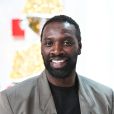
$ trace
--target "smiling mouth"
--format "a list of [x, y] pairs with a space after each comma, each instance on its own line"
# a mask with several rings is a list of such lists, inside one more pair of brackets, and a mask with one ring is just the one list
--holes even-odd
[[53, 59], [55, 58], [51, 59], [50, 63], [51, 67], [55, 68], [56, 69], [60, 69], [64, 67], [67, 63], [67, 59], [66, 58], [60, 59], [55, 59], [57, 58]]
[[62, 63], [66, 60], [52, 60], [53, 63], [58, 63], [56, 64]]

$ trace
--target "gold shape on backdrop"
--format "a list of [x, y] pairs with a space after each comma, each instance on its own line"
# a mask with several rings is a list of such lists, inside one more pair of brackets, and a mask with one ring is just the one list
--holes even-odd
[[32, 46], [25, 50], [19, 51], [16, 52], [13, 62], [12, 71], [10, 75], [10, 78], [13, 79], [21, 79], [35, 74], [40, 73], [44, 69], [42, 57], [41, 58], [40, 44], [36, 43], [32, 45]]
[[27, 0], [24, 8], [24, 13], [29, 14], [53, 14], [60, 13], [61, 12], [63, 8], [62, 1], [60, 0]]
[[29, 23], [29, 27], [36, 33], [39, 33], [40, 32], [40, 28], [41, 18], [37, 17], [27, 17]]
[[[35, 33], [40, 35], [40, 32], [42, 27], [42, 23], [43, 23], [47, 21], [48, 19], [49, 18], [44, 18], [32, 16], [28, 16], [27, 19], [29, 23], [29, 26]], [[43, 19], [43, 22], [42, 21]]]

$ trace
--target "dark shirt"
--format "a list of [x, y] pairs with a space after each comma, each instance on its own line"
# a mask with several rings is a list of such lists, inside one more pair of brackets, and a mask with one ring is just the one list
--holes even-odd
[[53, 85], [50, 83], [50, 86], [52, 93], [56, 108], [57, 112], [57, 114], [81, 114], [80, 110], [80, 106], [79, 101], [78, 92], [76, 88], [76, 85], [72, 87], [60, 87]]

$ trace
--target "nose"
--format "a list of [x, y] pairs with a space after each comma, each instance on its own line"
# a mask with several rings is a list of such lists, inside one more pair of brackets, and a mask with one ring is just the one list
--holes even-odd
[[52, 48], [51, 54], [56, 55], [56, 56], [59, 55], [63, 55], [64, 54], [63, 47], [61, 44], [57, 43], [55, 43]]

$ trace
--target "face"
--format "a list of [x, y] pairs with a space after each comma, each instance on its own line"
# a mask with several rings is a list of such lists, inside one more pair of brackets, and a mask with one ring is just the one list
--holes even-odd
[[51, 76], [58, 78], [64, 78], [70, 76], [70, 75], [74, 70], [75, 72], [75, 68], [77, 60], [78, 53], [80, 49], [79, 44], [78, 46], [78, 41], [76, 37], [76, 30], [74, 26], [75, 25], [70, 24], [66, 22], [53, 22], [48, 24], [47, 24], [45, 28], [44, 29], [42, 37], [41, 46], [41, 51], [44, 62], [45, 67]]

